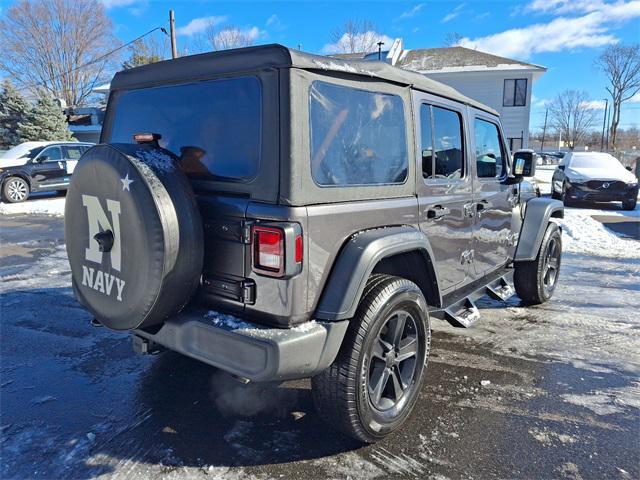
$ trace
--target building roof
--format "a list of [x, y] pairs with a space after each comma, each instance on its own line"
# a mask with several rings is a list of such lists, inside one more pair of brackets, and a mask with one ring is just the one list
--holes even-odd
[[396, 64], [399, 67], [424, 73], [429, 72], [481, 71], [492, 70], [500, 71], [509, 70], [532, 70], [542, 72], [546, 71], [545, 67], [487, 53], [463, 47], [455, 47], [404, 50]]
[[111, 91], [127, 88], [135, 88], [182, 81], [211, 78], [217, 75], [237, 72], [242, 73], [273, 68], [298, 68], [308, 70], [337, 72], [378, 79], [414, 88], [457, 101], [497, 115], [493, 109], [477, 101], [465, 96], [453, 88], [414, 72], [395, 67], [381, 61], [347, 60], [305, 53], [276, 44], [267, 45], [205, 53], [163, 61], [118, 72], [111, 82]]

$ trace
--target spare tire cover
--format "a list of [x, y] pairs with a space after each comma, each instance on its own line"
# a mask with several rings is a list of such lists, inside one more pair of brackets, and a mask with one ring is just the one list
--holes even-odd
[[194, 194], [186, 177], [177, 167], [177, 159], [170, 152], [150, 145], [103, 144], [93, 147], [85, 153], [74, 170], [65, 205], [65, 230], [67, 254], [71, 266], [73, 287], [77, 298], [104, 325], [116, 330], [127, 330], [158, 325], [179, 311], [190, 299], [199, 283], [203, 265], [203, 241], [202, 222]]

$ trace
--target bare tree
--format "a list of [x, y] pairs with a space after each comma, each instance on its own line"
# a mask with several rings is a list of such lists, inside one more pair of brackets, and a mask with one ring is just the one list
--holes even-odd
[[14, 78], [18, 85], [31, 91], [34, 96], [38, 95], [39, 90], [44, 89], [56, 98], [62, 99], [70, 106], [80, 105], [87, 96], [111, 59], [102, 57], [118, 44], [112, 33], [113, 29], [111, 20], [107, 17], [103, 4], [96, 0], [19, 0], [7, 10], [0, 22], [0, 43], [2, 50], [0, 57], [0, 69]]
[[595, 125], [598, 115], [598, 111], [592, 107], [585, 91], [566, 90], [556, 96], [549, 107], [549, 112], [552, 126], [556, 129], [569, 148], [573, 150], [577, 144], [586, 138], [591, 128]]
[[241, 48], [251, 46], [258, 37], [260, 33], [256, 27], [250, 29], [244, 30], [234, 26], [229, 26], [223, 29], [219, 30], [216, 29], [211, 23], [204, 33], [212, 50], [224, 50], [236, 48]]
[[443, 46], [446, 47], [451, 47], [458, 46], [461, 41], [464, 37], [462, 35], [456, 32], [450, 32], [445, 35], [443, 42]]
[[595, 61], [595, 65], [604, 72], [608, 79], [609, 83], [607, 90], [612, 98], [612, 117], [610, 133], [610, 140], [613, 148], [615, 149], [617, 137], [617, 132], [620, 119], [621, 104], [628, 100], [640, 91], [640, 45], [636, 44], [630, 46], [612, 45], [606, 48], [603, 52]]
[[364, 19], [351, 19], [346, 21], [343, 25], [334, 29], [331, 34], [331, 41], [335, 48], [337, 53], [370, 53], [376, 51], [378, 47], [377, 43], [385, 40], [385, 36], [378, 33], [375, 25], [372, 21]]

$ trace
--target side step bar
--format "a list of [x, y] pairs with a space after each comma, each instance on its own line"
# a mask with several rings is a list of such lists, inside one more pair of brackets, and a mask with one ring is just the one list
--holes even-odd
[[446, 320], [454, 327], [465, 328], [471, 327], [481, 316], [475, 301], [487, 294], [494, 299], [504, 301], [515, 294], [515, 290], [511, 283], [513, 272], [509, 272], [495, 279], [488, 283], [482, 284], [471, 285], [469, 290], [466, 291], [464, 296], [454, 299], [444, 309], [440, 309], [430, 312], [432, 316]]

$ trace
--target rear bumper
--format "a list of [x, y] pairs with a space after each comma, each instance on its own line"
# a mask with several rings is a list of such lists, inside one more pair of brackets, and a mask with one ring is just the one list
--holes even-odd
[[337, 355], [348, 325], [348, 321], [330, 322], [309, 322], [293, 328], [285, 329], [269, 328], [224, 315], [208, 313], [204, 311], [183, 312], [175, 318], [168, 321], [155, 333], [138, 330], [134, 331], [134, 344], [149, 341], [221, 369], [234, 375], [257, 382], [276, 381], [310, 377], [329, 367]]

